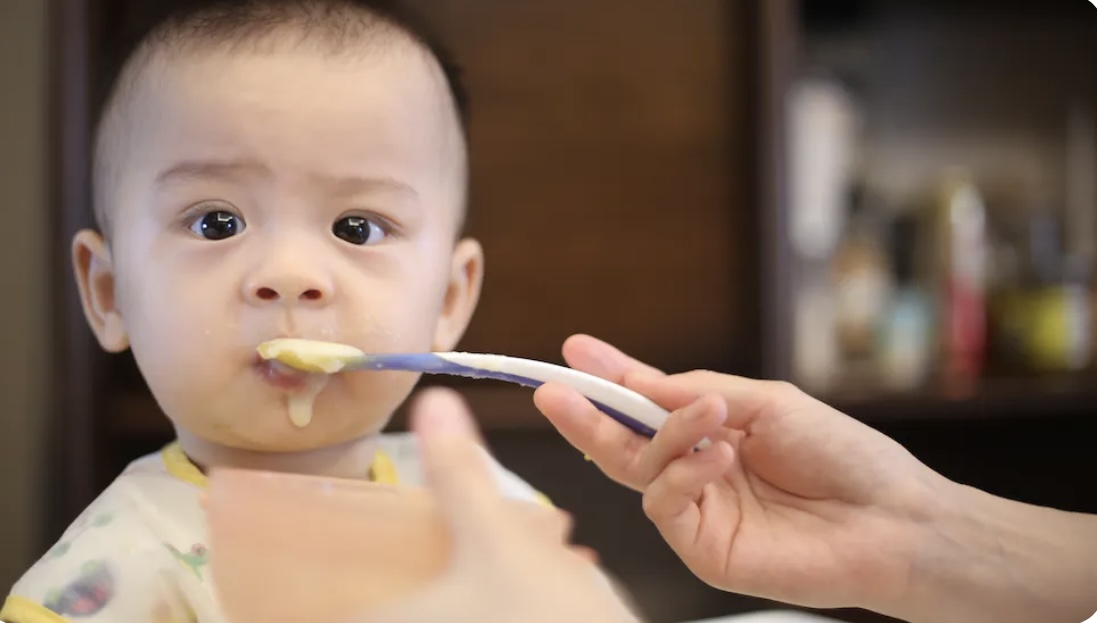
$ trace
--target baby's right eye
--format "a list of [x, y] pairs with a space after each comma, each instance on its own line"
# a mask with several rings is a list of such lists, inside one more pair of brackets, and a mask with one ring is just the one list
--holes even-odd
[[190, 230], [197, 235], [208, 240], [214, 241], [223, 240], [242, 233], [245, 228], [245, 223], [241, 218], [230, 212], [222, 210], [214, 210], [206, 213], [198, 217], [190, 226]]

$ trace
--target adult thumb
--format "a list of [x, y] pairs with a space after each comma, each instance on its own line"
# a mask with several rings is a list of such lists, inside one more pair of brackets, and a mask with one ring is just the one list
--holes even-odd
[[425, 476], [455, 539], [455, 548], [478, 547], [492, 540], [492, 534], [499, 526], [500, 520], [507, 511], [496, 480], [489, 467], [488, 458], [469, 409], [457, 393], [446, 388], [431, 388], [423, 391], [411, 406], [410, 417], [411, 427], [419, 439]]

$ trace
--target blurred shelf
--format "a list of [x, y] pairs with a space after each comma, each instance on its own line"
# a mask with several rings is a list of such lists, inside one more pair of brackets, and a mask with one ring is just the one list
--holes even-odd
[[958, 396], [930, 389], [905, 394], [879, 394], [844, 392], [817, 395], [820, 399], [861, 420], [868, 422], [965, 420], [1019, 418], [1036, 418], [1044, 416], [1073, 416], [1097, 414], [1097, 379], [1082, 377], [1049, 379], [1006, 379], [985, 381], [974, 391]]

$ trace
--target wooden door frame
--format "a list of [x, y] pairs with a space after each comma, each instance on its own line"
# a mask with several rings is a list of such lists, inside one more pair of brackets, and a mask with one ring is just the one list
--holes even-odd
[[85, 321], [69, 257], [73, 233], [90, 224], [90, 164], [92, 55], [91, 44], [94, 0], [50, 0], [48, 42], [49, 66], [48, 165], [50, 222], [51, 270], [53, 276], [54, 388], [50, 406], [49, 489], [44, 537], [52, 543], [97, 494], [96, 473], [99, 428], [96, 416], [102, 395], [95, 366], [99, 351]]
[[788, 235], [787, 162], [785, 103], [794, 75], [798, 42], [798, 2], [794, 0], [756, 0], [753, 38], [755, 106], [754, 110], [757, 188], [756, 214], [758, 219], [759, 245], [756, 256], [760, 264], [758, 289], [760, 300], [760, 367], [763, 377], [791, 380], [794, 342], [793, 337], [792, 263], [793, 253]]

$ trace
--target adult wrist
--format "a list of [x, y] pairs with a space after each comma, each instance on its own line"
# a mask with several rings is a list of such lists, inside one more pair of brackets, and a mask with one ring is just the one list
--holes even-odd
[[950, 483], [942, 487], [940, 497], [921, 533], [921, 543], [911, 561], [909, 590], [889, 615], [914, 623], [1027, 623], [1035, 620], [1044, 623], [1081, 623], [1097, 609], [1097, 517], [1044, 508], [1004, 499], [965, 485]]

